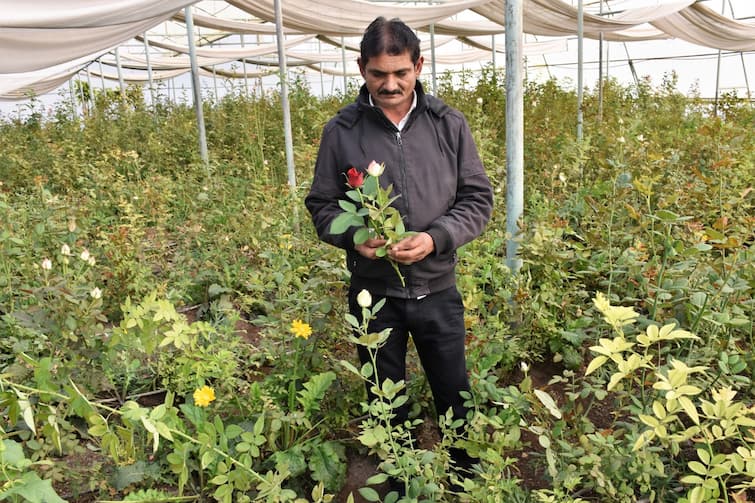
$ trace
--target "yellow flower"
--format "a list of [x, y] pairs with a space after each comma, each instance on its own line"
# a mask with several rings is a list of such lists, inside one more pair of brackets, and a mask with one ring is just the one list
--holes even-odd
[[292, 322], [290, 330], [296, 336], [304, 339], [308, 339], [312, 332], [312, 329], [310, 325], [297, 319]]
[[202, 387], [195, 390], [193, 394], [194, 404], [200, 407], [207, 407], [210, 403], [216, 399], [214, 389], [206, 385]]

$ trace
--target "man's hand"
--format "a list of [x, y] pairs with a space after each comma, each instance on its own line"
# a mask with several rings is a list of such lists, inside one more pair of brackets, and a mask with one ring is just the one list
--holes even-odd
[[406, 238], [391, 246], [388, 252], [389, 257], [401, 264], [405, 265], [409, 265], [422, 260], [428, 255], [434, 251], [434, 242], [431, 236], [425, 232], [421, 232]]
[[355, 245], [355, 250], [363, 256], [369, 259], [374, 259], [378, 258], [376, 255], [376, 250], [382, 246], [385, 245], [386, 241], [385, 239], [369, 239], [363, 243], [359, 245]]

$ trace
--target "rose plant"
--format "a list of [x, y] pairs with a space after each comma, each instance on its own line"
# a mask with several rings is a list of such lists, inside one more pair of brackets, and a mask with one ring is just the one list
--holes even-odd
[[406, 230], [401, 214], [392, 204], [400, 195], [391, 195], [393, 191], [392, 183], [383, 189], [378, 178], [383, 174], [385, 167], [384, 163], [378, 163], [372, 160], [367, 168], [366, 173], [354, 167], [350, 168], [346, 173], [347, 185], [350, 189], [345, 193], [349, 200], [339, 200], [339, 206], [344, 211], [331, 222], [330, 234], [341, 234], [351, 227], [357, 227], [353, 237], [354, 245], [364, 244], [369, 239], [384, 239], [385, 243], [376, 250], [376, 255], [389, 261], [401, 280], [402, 286], [405, 286], [405, 281], [396, 261], [389, 257], [388, 250], [391, 245], [415, 233]]

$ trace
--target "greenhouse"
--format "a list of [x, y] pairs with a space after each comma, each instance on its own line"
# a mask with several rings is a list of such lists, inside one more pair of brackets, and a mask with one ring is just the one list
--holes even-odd
[[755, 296], [755, 3], [748, 0], [128, 0], [0, 1], [0, 434], [0, 500], [12, 502], [464, 502], [742, 502], [755, 500]]

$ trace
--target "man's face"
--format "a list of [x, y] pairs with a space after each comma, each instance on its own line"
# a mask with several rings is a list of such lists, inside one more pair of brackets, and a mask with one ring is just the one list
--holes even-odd
[[424, 58], [420, 57], [416, 65], [412, 63], [411, 54], [407, 51], [399, 55], [381, 54], [370, 58], [365, 66], [360, 59], [358, 61], [361, 73], [375, 105], [384, 110], [395, 110], [404, 113], [409, 109], [413, 100], [413, 93], [416, 81], [420, 74]]

